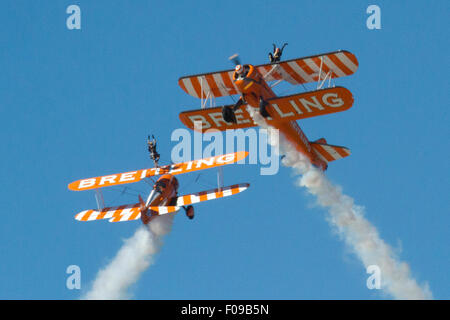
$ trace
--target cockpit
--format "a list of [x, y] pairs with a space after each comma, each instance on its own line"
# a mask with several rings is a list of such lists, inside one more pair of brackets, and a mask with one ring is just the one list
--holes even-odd
[[249, 65], [244, 65], [238, 64], [240, 65], [236, 65], [234, 75], [234, 80], [240, 80], [245, 78], [248, 74], [250, 70], [250, 69]]
[[148, 205], [153, 204], [155, 200], [159, 199], [161, 201], [166, 198], [171, 197], [175, 195], [178, 189], [178, 180], [174, 177], [169, 175], [165, 175], [160, 178], [154, 185], [152, 190], [150, 193], [146, 204]]

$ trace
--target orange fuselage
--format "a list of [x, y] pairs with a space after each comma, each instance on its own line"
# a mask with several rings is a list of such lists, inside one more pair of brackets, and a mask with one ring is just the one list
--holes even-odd
[[[251, 65], [244, 65], [248, 68], [248, 72], [245, 76], [246, 79], [239, 78], [236, 72], [233, 75], [233, 80], [245, 101], [252, 107], [259, 108], [261, 98], [265, 101], [272, 98], [275, 98], [276, 96], [261, 74]], [[285, 138], [289, 140], [293, 146], [310, 160], [310, 162], [325, 171], [327, 167], [327, 163], [318, 157], [314, 152], [306, 136], [298, 125], [296, 121], [286, 121], [284, 122], [276, 122], [272, 125], [281, 132]], [[270, 115], [270, 110], [267, 111]]]
[[[160, 177], [154, 185], [149, 197], [148, 201], [148, 206], [153, 206], [153, 207], [170, 205], [170, 201], [175, 198], [176, 198], [179, 184], [177, 179], [173, 175], [169, 174], [165, 174]], [[141, 219], [144, 224], [148, 224], [152, 219], [158, 215], [158, 213], [150, 210], [146, 213], [141, 215]]]

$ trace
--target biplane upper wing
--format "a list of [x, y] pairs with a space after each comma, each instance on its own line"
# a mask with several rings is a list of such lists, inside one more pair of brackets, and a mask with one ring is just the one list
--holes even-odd
[[[271, 117], [265, 119], [269, 125], [275, 122], [298, 120], [348, 110], [353, 104], [353, 97], [350, 91], [342, 87], [335, 87], [275, 98], [267, 100], [269, 105], [266, 108]], [[244, 128], [256, 126], [248, 110], [246, 104], [235, 112], [237, 123], [229, 123], [224, 120], [222, 114], [221, 107], [201, 109], [182, 112], [179, 116], [184, 125], [193, 130], [204, 132], [212, 129], [223, 131], [230, 129]], [[199, 126], [194, 125], [198, 122]]]
[[[344, 50], [311, 56], [293, 59], [271, 64], [263, 64], [254, 67], [264, 76], [266, 81], [281, 80], [285, 80], [294, 85], [318, 81], [320, 72], [322, 80], [329, 71], [332, 78], [348, 76], [356, 72], [358, 65], [358, 60], [353, 54]], [[232, 80], [234, 69], [215, 72], [186, 76], [180, 78], [178, 82], [181, 88], [188, 94], [197, 98], [222, 97], [240, 93]]]
[[[176, 212], [183, 206], [214, 199], [230, 196], [244, 191], [249, 187], [249, 183], [243, 183], [230, 186], [219, 189], [214, 189], [177, 197], [170, 202], [176, 204], [172, 206], [152, 206], [148, 208], [160, 215]], [[109, 222], [116, 222], [129, 221], [139, 219], [141, 214], [140, 210], [140, 206], [139, 202], [134, 204], [103, 208], [101, 211], [93, 210], [86, 210], [79, 213], [74, 218], [79, 221], [91, 221], [105, 219], [109, 219]]]
[[240, 151], [238, 152], [201, 159], [175, 164], [155, 168], [145, 169], [129, 172], [91, 178], [78, 180], [69, 184], [68, 188], [74, 191], [78, 191], [94, 189], [110, 186], [118, 185], [137, 182], [145, 178], [152, 176], [164, 174], [170, 174], [175, 175], [185, 173], [212, 168], [237, 162], [247, 157], [248, 152], [244, 151]]
[[332, 78], [348, 76], [356, 72], [358, 65], [357, 58], [350, 52], [343, 50], [312, 56], [288, 60], [272, 64], [266, 64], [255, 66], [256, 69], [262, 74], [266, 81], [281, 80], [285, 80], [294, 85], [312, 82], [317, 82], [319, 79], [319, 73], [321, 73], [321, 78], [322, 80], [329, 71]]
[[210, 73], [186, 76], [180, 78], [178, 82], [180, 87], [188, 94], [197, 98], [203, 98], [203, 99], [211, 97], [215, 98], [237, 94], [239, 93], [233, 82], [233, 69], [227, 70]]

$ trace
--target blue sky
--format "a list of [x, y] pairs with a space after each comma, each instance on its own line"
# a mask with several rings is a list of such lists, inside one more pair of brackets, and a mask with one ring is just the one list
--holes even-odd
[[[155, 1], [4, 1], [0, 13], [0, 76], [1, 148], [2, 222], [0, 226], [0, 299], [78, 299], [80, 291], [66, 289], [66, 267], [74, 264], [80, 266], [83, 288], [87, 288], [99, 269], [104, 266], [139, 225], [139, 221], [127, 223], [79, 223], [72, 218], [77, 212], [97, 206], [92, 192], [69, 192], [67, 184], [77, 179], [150, 167], [145, 142], [148, 133], [157, 135], [163, 160], [168, 160], [174, 143], [169, 140], [173, 130], [182, 127], [178, 112], [199, 107], [199, 101], [185, 94], [177, 85], [179, 76], [229, 68], [228, 56], [238, 51], [245, 62], [257, 64], [266, 62], [272, 43], [289, 42], [282, 58], [287, 59], [343, 49], [351, 51], [359, 59], [359, 68], [355, 75], [335, 81], [353, 92], [355, 103], [349, 111], [298, 122], [310, 140], [325, 137], [329, 143], [350, 147], [352, 156], [329, 165], [327, 176], [366, 209], [366, 216], [378, 229], [382, 238], [396, 249], [401, 259], [409, 264], [413, 275], [420, 284], [427, 282], [435, 298], [449, 299], [449, 184], [448, 37], [449, 1], [411, 1], [406, 4], [399, 1], [180, 1], [176, 3]], [[225, 183], [251, 182], [250, 189], [232, 198], [203, 203], [196, 207], [196, 219], [191, 222], [180, 213], [154, 265], [147, 270], [132, 290], [136, 299], [380, 299], [386, 297], [379, 291], [366, 289], [366, 270], [328, 225], [325, 211], [315, 206], [313, 197], [294, 185], [290, 168], [282, 168], [275, 176], [260, 176], [258, 165], [224, 167]], [[180, 176], [181, 192], [198, 191], [215, 185], [215, 175], [214, 171], [204, 173], [196, 184], [194, 175]], [[67, 30], [65, 9], [72, 4], [80, 5], [82, 15], [81, 30]], [[366, 9], [372, 3], [381, 7], [381, 30], [368, 30]], [[107, 205], [135, 201], [135, 197], [117, 198], [118, 193], [105, 193]], [[301, 88], [287, 86], [289, 93], [299, 92]], [[146, 184], [135, 187], [145, 190]]]

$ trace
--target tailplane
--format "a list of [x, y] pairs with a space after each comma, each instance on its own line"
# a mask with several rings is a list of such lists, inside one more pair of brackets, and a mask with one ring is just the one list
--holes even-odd
[[329, 162], [337, 160], [346, 157], [350, 155], [350, 150], [346, 147], [331, 145], [327, 144], [326, 139], [322, 138], [310, 143], [315, 152], [320, 158], [328, 163]]

